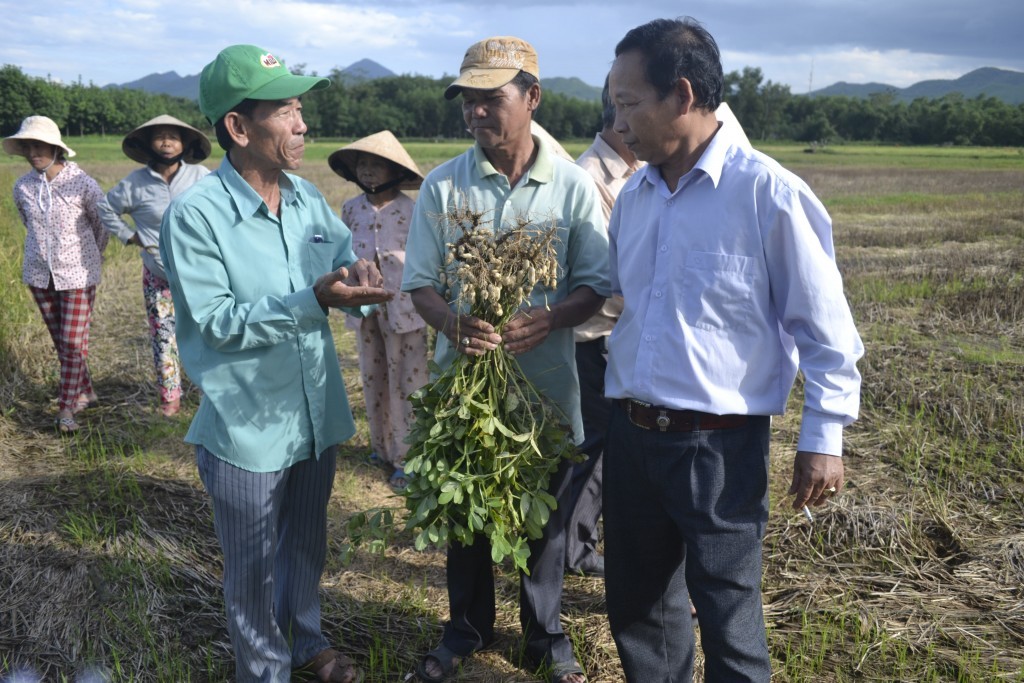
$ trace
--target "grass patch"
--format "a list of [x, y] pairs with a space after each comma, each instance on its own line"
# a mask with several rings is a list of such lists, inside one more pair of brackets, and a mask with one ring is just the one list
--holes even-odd
[[1024, 165], [1024, 149], [1012, 147], [939, 147], [883, 145], [851, 143], [819, 147], [810, 152], [808, 145], [797, 143], [771, 143], [756, 140], [754, 146], [787, 166], [799, 167], [808, 166], [837, 168], [865, 167], [938, 170], [1003, 169], [1021, 169]]

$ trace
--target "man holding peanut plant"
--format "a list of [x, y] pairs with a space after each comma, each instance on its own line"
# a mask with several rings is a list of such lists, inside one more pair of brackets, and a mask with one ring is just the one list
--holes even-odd
[[[531, 134], [531, 119], [541, 100], [537, 56], [530, 44], [518, 38], [503, 36], [482, 40], [467, 49], [458, 78], [444, 92], [449, 100], [461, 94], [465, 121], [476, 143], [470, 150], [433, 170], [422, 184], [410, 231], [402, 290], [410, 291], [419, 314], [439, 332], [434, 360], [444, 369], [460, 354], [478, 357], [495, 351], [501, 345], [517, 358], [527, 378], [565, 414], [578, 444], [583, 438], [572, 328], [591, 317], [607, 295], [607, 241], [598, 193], [588, 175], [571, 162], [557, 157], [549, 145]], [[469, 314], [458, 294], [459, 284], [446, 282], [441, 276], [450, 248], [442, 221], [461, 205], [485, 216], [496, 233], [524, 224], [557, 226], [557, 272], [544, 275], [557, 278], [557, 283], [545, 282], [534, 287], [524, 307], [501, 329]], [[554, 683], [583, 683], [586, 679], [560, 623], [569, 462], [564, 460], [550, 480], [549, 493], [559, 501], [539, 539], [530, 543], [529, 574], [521, 576], [520, 604], [525, 654]], [[440, 645], [422, 658], [417, 672], [420, 679], [431, 683], [449, 678], [459, 661], [491, 643], [494, 637], [495, 601], [491, 554], [486, 537], [480, 535], [474, 544], [448, 543], [447, 572], [450, 614]]]
[[619, 195], [609, 225], [611, 289], [624, 297], [624, 310], [610, 337], [606, 393], [614, 402], [605, 454], [604, 508], [606, 589], [609, 620], [628, 682], [692, 680], [695, 638], [687, 598], [697, 606], [707, 681], [770, 681], [771, 671], [761, 601], [761, 547], [768, 515], [768, 451], [771, 414], [782, 414], [798, 370], [804, 374], [804, 411], [790, 489], [795, 509], [824, 503], [843, 487], [842, 430], [858, 416], [860, 377], [855, 364], [863, 353], [834, 259], [830, 218], [806, 184], [771, 159], [743, 144], [737, 131], [715, 120], [724, 89], [717, 43], [698, 22], [687, 20], [656, 20], [629, 31], [617, 46], [609, 82], [616, 113], [614, 128], [646, 167], [631, 178]]

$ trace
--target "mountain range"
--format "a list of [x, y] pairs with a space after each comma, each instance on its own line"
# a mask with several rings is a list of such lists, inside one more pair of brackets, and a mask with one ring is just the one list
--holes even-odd
[[[1013, 105], [1024, 104], [1024, 73], [991, 67], [983, 67], [951, 80], [927, 80], [902, 88], [880, 83], [856, 84], [841, 82], [810, 92], [809, 97], [844, 96], [866, 98], [874, 94], [891, 93], [896, 101], [909, 102], [917, 98], [938, 98], [951, 93], [959, 93], [968, 99], [981, 95], [993, 97]], [[153, 93], [162, 93], [194, 100], [198, 99], [199, 75], [181, 76], [171, 71], [164, 73], [154, 73], [138, 80], [106, 87], [134, 88]], [[545, 90], [592, 101], [600, 101], [601, 87], [588, 84], [578, 78], [555, 77], [541, 80]], [[343, 84], [350, 85], [363, 81], [395, 76], [395, 73], [371, 59], [362, 59], [339, 71]]]
[[901, 88], [881, 83], [855, 84], [840, 82], [810, 93], [811, 97], [826, 96], [848, 96], [858, 98], [866, 98], [872, 95], [890, 93], [898, 102], [910, 102], [918, 98], [936, 99], [951, 93], [959, 93], [969, 99], [982, 95], [999, 99], [1009, 104], [1016, 105], [1024, 103], [1024, 72], [1013, 71], [991, 67], [985, 67], [974, 70], [954, 80], [928, 80], [919, 82], [905, 88]]
[[[200, 75], [181, 76], [174, 71], [163, 73], [154, 73], [137, 80], [120, 84], [111, 84], [104, 87], [111, 88], [136, 89], [151, 93], [164, 94], [198, 101]], [[349, 85], [363, 81], [389, 77], [397, 75], [385, 67], [370, 59], [362, 59], [340, 70], [342, 84]]]

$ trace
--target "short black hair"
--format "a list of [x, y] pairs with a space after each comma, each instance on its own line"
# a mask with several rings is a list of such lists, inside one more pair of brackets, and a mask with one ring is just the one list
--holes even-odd
[[512, 84], [519, 90], [521, 94], [525, 95], [534, 84], [539, 84], [539, 80], [534, 75], [522, 70], [509, 82]]
[[647, 79], [663, 99], [672, 91], [680, 78], [685, 78], [690, 82], [695, 98], [695, 107], [714, 112], [722, 102], [724, 82], [720, 53], [716, 41], [700, 23], [691, 17], [679, 19], [657, 19], [630, 30], [615, 48], [616, 58], [625, 52], [638, 51], [645, 58]]
[[[219, 145], [225, 152], [229, 152], [234, 145], [234, 141], [228, 132], [224, 123], [224, 117], [221, 117], [214, 125], [215, 134]], [[250, 118], [252, 114], [261, 101], [247, 98], [243, 100], [229, 111], [228, 113], [234, 112]]]
[[610, 95], [609, 82], [609, 77], [606, 75], [601, 95], [602, 111], [602, 129], [612, 129], [615, 119], [615, 105]]

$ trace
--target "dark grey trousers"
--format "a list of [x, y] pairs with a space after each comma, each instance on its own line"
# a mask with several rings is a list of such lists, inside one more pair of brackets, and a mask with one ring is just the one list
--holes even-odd
[[601, 560], [596, 548], [599, 540], [598, 526], [602, 505], [603, 455], [611, 403], [604, 395], [604, 378], [607, 362], [604, 355], [605, 337], [587, 342], [579, 342], [575, 344], [576, 362], [580, 387], [581, 407], [584, 429], [584, 441], [579, 449], [587, 455], [587, 460], [573, 465], [568, 523], [566, 534], [566, 549], [565, 568], [572, 572], [593, 570]]
[[[530, 543], [531, 554], [527, 564], [530, 575], [520, 574], [520, 617], [523, 634], [523, 651], [531, 665], [558, 664], [575, 661], [572, 645], [564, 633], [560, 621], [563, 574], [566, 502], [568, 498], [570, 464], [564, 461], [550, 482], [549, 493], [558, 500], [558, 508], [552, 512], [542, 538]], [[446, 565], [450, 620], [445, 624], [442, 643], [460, 656], [466, 656], [491, 643], [494, 638], [495, 612], [495, 591], [493, 567], [488, 539], [478, 535], [476, 542], [469, 547], [453, 541], [448, 548]]]
[[609, 620], [627, 681], [636, 683], [692, 681], [695, 631], [687, 601], [691, 598], [699, 616], [706, 681], [769, 681], [771, 672], [761, 600], [762, 546], [768, 512], [768, 473], [769, 417], [752, 417], [747, 426], [738, 429], [673, 432], [650, 431], [633, 425], [620, 405], [614, 405], [605, 454], [604, 511], [606, 587]]

